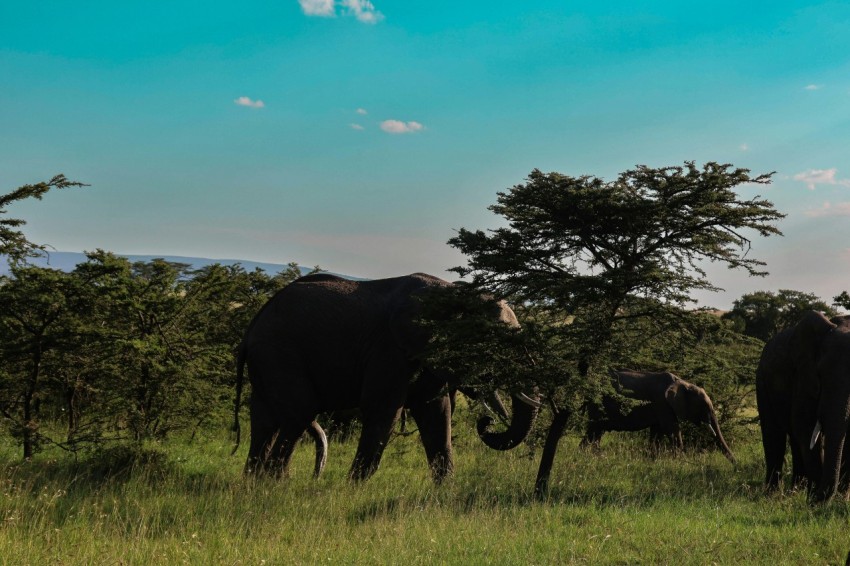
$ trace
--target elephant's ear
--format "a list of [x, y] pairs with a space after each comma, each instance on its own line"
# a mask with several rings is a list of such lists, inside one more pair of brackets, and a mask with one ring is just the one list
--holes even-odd
[[679, 420], [683, 420], [687, 418], [686, 411], [686, 400], [687, 388], [681, 380], [677, 380], [668, 387], [665, 391], [665, 399], [674, 411], [675, 415]]

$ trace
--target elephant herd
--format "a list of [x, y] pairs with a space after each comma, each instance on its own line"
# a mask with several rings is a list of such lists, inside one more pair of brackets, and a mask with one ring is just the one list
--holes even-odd
[[[360, 282], [323, 273], [302, 277], [275, 294], [252, 320], [245, 334], [237, 355], [237, 420], [245, 365], [252, 385], [250, 404], [251, 439], [245, 471], [250, 474], [285, 475], [297, 440], [307, 431], [317, 447], [314, 475], [319, 476], [327, 458], [327, 439], [316, 419], [320, 413], [360, 409], [362, 427], [349, 478], [364, 481], [376, 471], [397, 419], [406, 408], [417, 426], [433, 478], [438, 483], [453, 473], [451, 422], [454, 390], [475, 397], [475, 392], [463, 388], [459, 376], [423, 365], [420, 359], [431, 336], [417, 323], [423, 292], [451, 285], [437, 277], [421, 274]], [[841, 456], [850, 413], [850, 320], [833, 319], [811, 312], [796, 326], [781, 333], [765, 346], [757, 376], [757, 394], [767, 470], [767, 486], [774, 490], [780, 483], [787, 437], [791, 441], [794, 484], [807, 483], [813, 500], [829, 500], [846, 480], [840, 472], [847, 467]], [[667, 438], [677, 447], [682, 447], [681, 420], [708, 426], [721, 453], [734, 464], [735, 459], [720, 430], [711, 400], [704, 390], [668, 372], [611, 371], [611, 386], [617, 395], [604, 395], [600, 404], [587, 404], [588, 426], [582, 444], [597, 444], [605, 431], [649, 429], [653, 444]], [[539, 394], [512, 393], [510, 415], [496, 393], [485, 399], [507, 424], [504, 432], [491, 431], [492, 418], [483, 415], [478, 422], [479, 437], [492, 449], [507, 450], [520, 445], [529, 433], [542, 406]], [[519, 326], [512, 309], [502, 300], [491, 309], [493, 319], [513, 327]]]

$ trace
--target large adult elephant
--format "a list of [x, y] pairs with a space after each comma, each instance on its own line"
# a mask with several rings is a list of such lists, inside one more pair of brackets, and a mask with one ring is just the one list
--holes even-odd
[[830, 319], [817, 311], [808, 311], [794, 327], [784, 330], [767, 342], [763, 350], [756, 376], [757, 399], [766, 465], [766, 486], [772, 490], [779, 486], [787, 443], [790, 439], [792, 458], [792, 480], [796, 485], [807, 479], [810, 498], [816, 502], [831, 499], [838, 489], [842, 464], [842, 455], [850, 417], [850, 321], [845, 317]]
[[645, 372], [629, 370], [611, 371], [611, 385], [619, 395], [640, 402], [628, 407], [613, 395], [603, 395], [601, 405], [592, 403], [588, 405], [588, 422], [583, 444], [598, 443], [605, 431], [632, 431], [649, 429], [651, 439], [655, 445], [663, 438], [669, 438], [677, 449], [681, 449], [683, 445], [680, 421], [708, 425], [721, 452], [734, 464], [735, 458], [723, 437], [711, 400], [704, 389], [686, 381], [669, 372]]
[[[375, 473], [399, 412], [406, 407], [416, 422], [434, 480], [438, 482], [452, 473], [451, 402], [447, 389], [457, 383], [449, 373], [422, 365], [420, 359], [430, 336], [416, 321], [421, 305], [420, 298], [430, 290], [451, 285], [446, 281], [424, 274], [369, 281], [354, 281], [327, 274], [315, 274], [300, 278], [275, 294], [254, 318], [244, 336], [238, 356], [237, 392], [241, 386], [243, 366], [246, 362], [251, 382], [251, 437], [246, 473], [285, 473], [295, 445], [305, 430], [314, 431], [315, 416], [322, 412], [359, 408], [362, 421], [361, 435], [349, 475], [350, 479], [363, 480]], [[481, 439], [507, 448], [518, 445], [528, 435], [540, 406], [536, 403], [525, 403], [526, 396], [513, 396], [513, 417], [504, 432], [485, 432]], [[519, 326], [514, 313], [504, 302], [498, 302], [492, 315], [507, 325]]]

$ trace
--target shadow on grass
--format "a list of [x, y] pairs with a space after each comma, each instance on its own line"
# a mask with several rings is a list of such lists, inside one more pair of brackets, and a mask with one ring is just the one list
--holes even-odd
[[228, 480], [207, 473], [186, 471], [165, 451], [152, 448], [141, 448], [129, 445], [118, 445], [91, 453], [83, 457], [40, 460], [8, 464], [0, 468], [8, 484], [18, 491], [28, 491], [36, 495], [46, 489], [61, 489], [71, 493], [86, 494], [136, 481], [152, 486], [167, 484], [170, 488], [193, 494], [229, 489]]

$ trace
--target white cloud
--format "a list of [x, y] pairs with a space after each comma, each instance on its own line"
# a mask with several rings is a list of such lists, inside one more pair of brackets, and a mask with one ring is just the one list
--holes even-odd
[[234, 100], [234, 102], [236, 105], [248, 107], [253, 108], [263, 108], [266, 106], [262, 100], [253, 100], [246, 96], [242, 96]]
[[361, 22], [365, 23], [374, 24], [384, 19], [383, 15], [375, 9], [374, 5], [368, 0], [298, 0], [304, 14], [309, 16], [332, 17], [336, 16], [338, 12], [337, 7], [342, 12], [353, 16]]
[[839, 216], [850, 216], [850, 202], [844, 202], [833, 204], [829, 202], [825, 202], [821, 208], [812, 210], [806, 211], [806, 216], [816, 218], [820, 217]]
[[354, 123], [353, 123], [349, 125], [352, 129], [360, 131], [364, 130], [364, 128], [362, 125]]
[[356, 109], [356, 113], [360, 115], [365, 115], [369, 113], [365, 110], [366, 109], [361, 108]]
[[811, 169], [794, 175], [793, 180], [804, 182], [810, 190], [814, 190], [816, 186], [820, 184], [844, 186], [850, 188], [850, 179], [836, 179], [837, 168], [832, 168], [828, 169]]
[[394, 134], [413, 133], [424, 129], [424, 126], [420, 123], [413, 121], [405, 122], [397, 120], [386, 120], [381, 122], [380, 126], [383, 131]]
[[335, 16], [334, 0], [298, 0], [304, 14], [311, 16], [330, 17]]
[[806, 86], [805, 85], [804, 90], [811, 91], [820, 90], [822, 87], [822, 85], [814, 84], [810, 84]]
[[750, 148], [748, 144], [744, 143], [740, 145], [739, 148], [742, 151], [749, 151]]
[[381, 13], [377, 11], [372, 3], [368, 0], [341, 0], [341, 5], [343, 6], [360, 21], [364, 23], [369, 23], [373, 24], [381, 21], [384, 17]]

